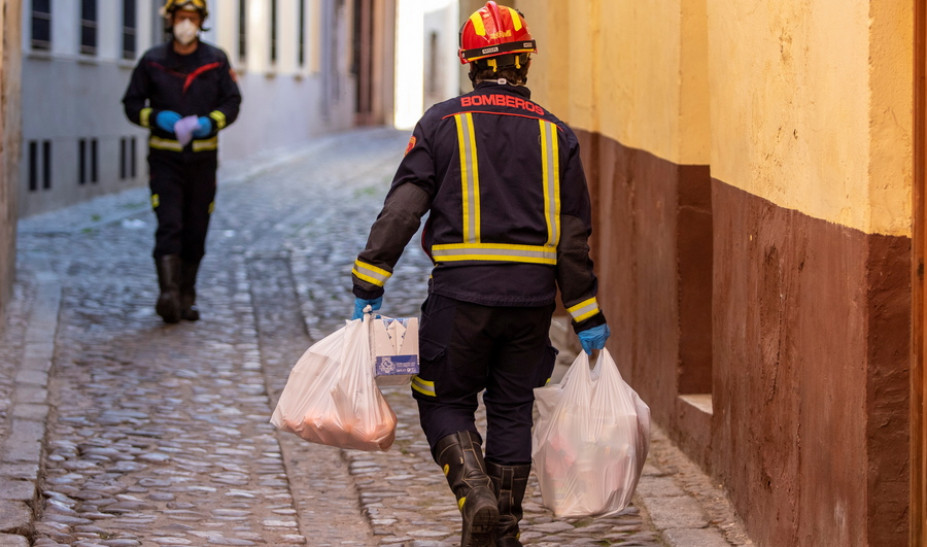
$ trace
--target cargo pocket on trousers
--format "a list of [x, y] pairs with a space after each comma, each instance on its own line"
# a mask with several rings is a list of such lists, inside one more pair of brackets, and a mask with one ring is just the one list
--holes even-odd
[[426, 338], [420, 338], [419, 343], [419, 374], [413, 377], [411, 386], [415, 397], [421, 397], [432, 398], [436, 396], [435, 387], [435, 383], [438, 379], [443, 363], [446, 358], [446, 346]]
[[539, 365], [537, 369], [537, 374], [535, 384], [536, 387], [542, 387], [549, 383], [556, 363], [556, 359], [559, 352], [556, 348], [549, 344], [542, 357], [543, 361]]

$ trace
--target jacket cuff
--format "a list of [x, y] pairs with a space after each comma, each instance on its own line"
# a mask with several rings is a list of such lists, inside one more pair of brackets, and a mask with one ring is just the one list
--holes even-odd
[[147, 129], [152, 127], [154, 121], [158, 111], [150, 107], [143, 107], [139, 112], [139, 125], [142, 127]]
[[227, 118], [223, 111], [215, 110], [210, 112], [208, 116], [213, 122], [213, 128], [216, 134], [227, 126]]
[[598, 313], [580, 322], [571, 322], [575, 333], [577, 333], [607, 323], [604, 313], [600, 311]]
[[361, 298], [367, 300], [372, 300], [381, 297], [385, 292], [383, 288], [378, 288], [374, 290], [366, 290], [359, 287], [355, 285], [352, 292], [356, 297]]

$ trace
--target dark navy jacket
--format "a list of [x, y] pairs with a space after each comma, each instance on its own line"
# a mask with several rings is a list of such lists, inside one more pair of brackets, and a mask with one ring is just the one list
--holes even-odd
[[179, 55], [172, 49], [172, 42], [153, 47], [145, 53], [134, 70], [123, 100], [125, 112], [130, 121], [151, 130], [150, 147], [155, 150], [182, 151], [175, 135], [157, 127], [155, 120], [158, 113], [164, 110], [173, 110], [183, 117], [191, 115], [208, 117], [213, 121], [211, 133], [202, 139], [196, 139], [187, 147], [195, 152], [215, 152], [217, 145], [216, 133], [234, 122], [238, 115], [242, 96], [226, 55], [221, 49], [201, 41], [197, 49], [189, 55]]
[[597, 284], [587, 242], [591, 229], [589, 196], [576, 136], [568, 126], [531, 100], [529, 89], [486, 81], [467, 94], [432, 106], [417, 124], [365, 248], [358, 256], [353, 269], [354, 294], [364, 299], [379, 296], [406, 244], [418, 229], [421, 217], [429, 213], [423, 236], [423, 246], [434, 262], [430, 291], [456, 299], [489, 306], [545, 306], [553, 303], [559, 286], [563, 303], [574, 319], [574, 327], [580, 330], [606, 322], [596, 302]]

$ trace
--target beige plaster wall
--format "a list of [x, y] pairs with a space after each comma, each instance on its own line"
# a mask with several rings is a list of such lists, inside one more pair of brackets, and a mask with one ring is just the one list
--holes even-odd
[[642, 2], [631, 0], [597, 0], [585, 2], [551, 2], [543, 0], [520, 0], [513, 3], [524, 13], [538, 46], [529, 80], [535, 99], [576, 128], [604, 135], [629, 147], [644, 150], [677, 164], [707, 164], [709, 157], [709, 126], [707, 62], [707, 24], [705, 0]]
[[912, 220], [912, 129], [913, 4], [905, 0], [806, 0], [798, 3], [773, 0], [676, 0], [641, 2], [634, 0], [593, 0], [586, 2], [551, 2], [547, 0], [518, 0], [511, 3], [523, 11], [539, 46], [529, 80], [535, 98], [576, 128], [600, 134], [678, 164], [711, 165], [711, 176], [783, 207], [867, 233], [910, 236]]
[[869, 233], [911, 236], [913, 232], [913, 190], [914, 178], [912, 157], [914, 153], [913, 101], [914, 31], [914, 3], [901, 0], [870, 0], [869, 7], [871, 36], [869, 45], [871, 98], [869, 113], [869, 129], [871, 137], [871, 160], [869, 166], [869, 205], [872, 209]]
[[904, 235], [911, 234], [912, 136], [911, 99], [913, 56], [912, 2], [901, 0], [808, 0], [801, 2], [781, 2], [777, 0], [727, 0], [708, 3], [711, 176], [780, 206], [871, 234]]

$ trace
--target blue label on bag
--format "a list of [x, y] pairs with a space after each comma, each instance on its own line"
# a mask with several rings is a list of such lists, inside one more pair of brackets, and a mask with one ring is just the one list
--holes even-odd
[[378, 376], [391, 375], [411, 375], [419, 373], [419, 366], [418, 355], [407, 355], [377, 356], [375, 363], [375, 374]]

